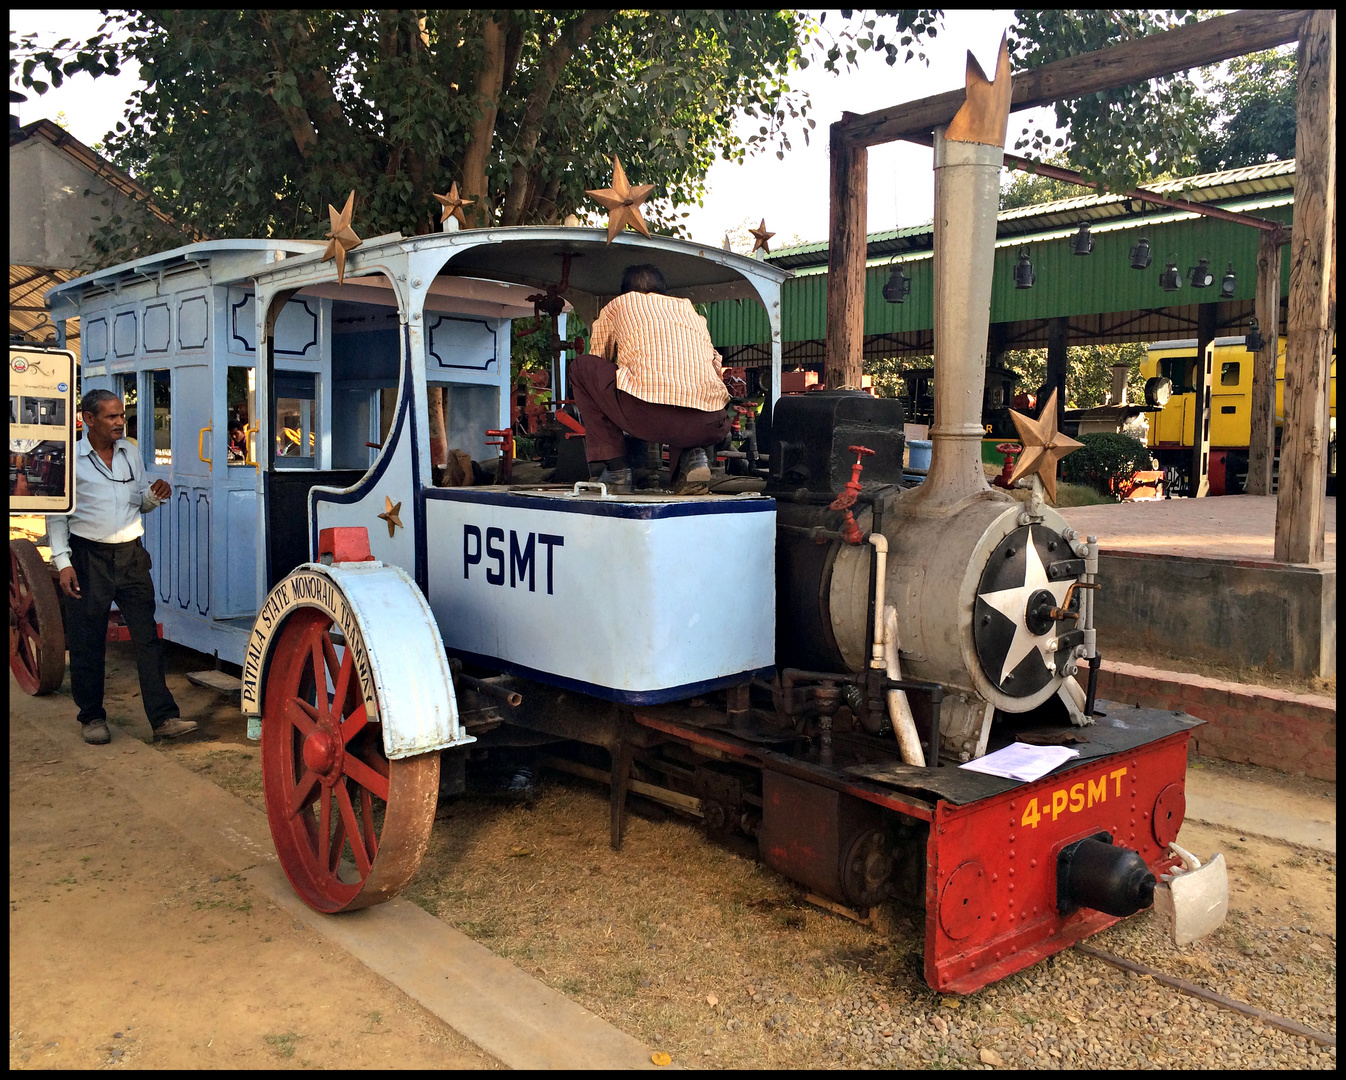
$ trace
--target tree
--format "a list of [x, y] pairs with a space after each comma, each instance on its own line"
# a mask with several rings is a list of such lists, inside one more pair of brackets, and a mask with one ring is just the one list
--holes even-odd
[[1195, 155], [1202, 172], [1210, 172], [1263, 164], [1268, 161], [1294, 158], [1297, 121], [1297, 55], [1292, 47], [1241, 56], [1229, 61], [1226, 74], [1213, 67], [1202, 70], [1205, 77], [1216, 88], [1205, 97], [1200, 126], [1205, 136]]
[[[1144, 380], [1140, 376], [1140, 365], [1146, 354], [1146, 345], [1142, 343], [1125, 343], [1114, 345], [1096, 345], [1068, 346], [1067, 353], [1066, 399], [1067, 408], [1091, 408], [1105, 403], [1112, 388], [1112, 364], [1122, 362], [1128, 362], [1127, 401], [1135, 405], [1142, 400]], [[1003, 361], [1006, 367], [1020, 376], [1017, 390], [1033, 394], [1046, 378], [1046, 349], [1007, 351]]]
[[[679, 207], [703, 199], [705, 173], [716, 156], [733, 160], [774, 148], [780, 158], [790, 150], [786, 118], [814, 127], [807, 97], [789, 87], [790, 72], [820, 58], [827, 71], [842, 72], [864, 51], [884, 52], [889, 64], [923, 59], [922, 45], [940, 29], [938, 9], [841, 10], [839, 20], [787, 10], [152, 10], [118, 9], [87, 42], [61, 41], [49, 49], [11, 35], [11, 75], [38, 94], [78, 71], [98, 76], [137, 61], [148, 86], [134, 96], [130, 113], [105, 140], [106, 154], [140, 181], [185, 225], [208, 235], [320, 237], [328, 226], [326, 207], [355, 188], [361, 234], [432, 231], [439, 217], [431, 193], [458, 181], [474, 225], [556, 223], [572, 213], [595, 220], [583, 190], [608, 183], [615, 154], [634, 181], [659, 184], [647, 217], [658, 231], [681, 233]], [[1057, 105], [1057, 116], [1070, 138], [1056, 143], [1075, 167], [1111, 184], [1132, 184], [1190, 160], [1199, 135], [1188, 122], [1193, 85], [1177, 75]], [[1009, 39], [1017, 65], [1032, 67], [1195, 20], [1195, 13], [1127, 10], [1019, 11]], [[129, 234], [124, 223], [108, 222], [98, 242], [103, 264], [156, 250], [154, 238]], [[739, 114], [759, 120], [758, 130], [740, 139], [732, 124]], [[1018, 146], [1049, 153], [1043, 133], [1025, 133]]]
[[[31, 37], [11, 42], [11, 73], [37, 93], [81, 70], [98, 77], [134, 60], [148, 85], [134, 96], [130, 114], [106, 140], [106, 152], [191, 226], [211, 235], [320, 236], [327, 226], [326, 207], [354, 188], [362, 234], [430, 232], [439, 222], [433, 195], [458, 180], [474, 225], [556, 223], [572, 213], [595, 218], [583, 190], [608, 183], [616, 155], [633, 179], [660, 185], [647, 215], [654, 229], [679, 233], [678, 207], [702, 199], [705, 173], [717, 155], [732, 160], [775, 146], [780, 157], [790, 149], [786, 117], [812, 125], [807, 98], [790, 90], [785, 77], [817, 49], [831, 71], [854, 61], [857, 49], [883, 49], [893, 64], [897, 48], [868, 18], [828, 33], [800, 12], [763, 10], [637, 11], [599, 9], [522, 11], [408, 10], [113, 10], [92, 38], [40, 49]], [[132, 257], [152, 241], [109, 222], [100, 241], [104, 263]], [[934, 32], [932, 11], [884, 12], [906, 44]], [[757, 131], [740, 139], [732, 128], [737, 113], [760, 120]]]
[[[1119, 191], [1163, 174], [1189, 175], [1203, 133], [1193, 103], [1197, 89], [1182, 72], [1056, 103], [1057, 126], [1067, 134], [1053, 139], [1041, 129], [1023, 128], [1013, 147], [1041, 158], [1057, 149], [1064, 154], [1068, 166]], [[1016, 24], [1009, 29], [1009, 44], [1015, 67], [1036, 68], [1061, 59], [1090, 52], [1198, 21], [1196, 12], [1125, 9], [1054, 9], [1037, 11], [1016, 10]]]
[[[1093, 189], [1029, 172], [1017, 171], [1010, 174], [1010, 183], [1000, 191], [999, 211], [1004, 211], [1062, 199], [1094, 194]], [[1065, 167], [1064, 155], [1057, 153], [1046, 157], [1045, 163]]]

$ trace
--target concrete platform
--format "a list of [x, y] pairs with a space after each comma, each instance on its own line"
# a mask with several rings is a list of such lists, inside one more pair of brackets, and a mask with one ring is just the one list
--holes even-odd
[[1062, 509], [1061, 513], [1078, 532], [1099, 537], [1101, 594], [1095, 611], [1100, 640], [1131, 653], [1154, 653], [1158, 667], [1165, 656], [1182, 656], [1224, 664], [1334, 679], [1336, 672], [1336, 537], [1335, 498], [1327, 499], [1324, 561], [1310, 565], [1273, 562], [1276, 497], [1226, 496], [1200, 499], [1159, 500]]

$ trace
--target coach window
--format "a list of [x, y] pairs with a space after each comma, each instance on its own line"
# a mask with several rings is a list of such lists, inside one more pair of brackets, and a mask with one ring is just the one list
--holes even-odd
[[151, 463], [157, 466], [172, 466], [172, 402], [171, 371], [161, 369], [147, 372], [151, 395], [153, 412], [152, 423], [152, 439], [145, 440], [152, 446], [153, 459]]
[[255, 462], [255, 371], [254, 367], [230, 366], [227, 375], [227, 459], [230, 466], [253, 466]]
[[315, 468], [316, 388], [316, 374], [310, 373], [277, 371], [276, 377], [274, 427], [276, 467], [284, 469]]
[[1233, 361], [1231, 362], [1223, 362], [1221, 366], [1220, 386], [1235, 386], [1239, 385], [1240, 377], [1240, 361]]

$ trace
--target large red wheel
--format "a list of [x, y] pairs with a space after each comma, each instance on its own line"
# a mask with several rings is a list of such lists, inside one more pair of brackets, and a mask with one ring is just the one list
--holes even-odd
[[426, 849], [437, 803], [439, 768], [438, 752], [391, 761], [384, 754], [381, 715], [369, 715], [350, 652], [326, 611], [303, 606], [293, 611], [279, 628], [262, 692], [262, 766], [267, 813], [281, 865], [300, 897], [314, 909], [327, 913], [364, 908], [393, 898], [412, 877]]
[[10, 542], [10, 667], [21, 689], [31, 695], [47, 694], [59, 687], [64, 677], [66, 644], [57, 590], [47, 566], [32, 541], [13, 538]]

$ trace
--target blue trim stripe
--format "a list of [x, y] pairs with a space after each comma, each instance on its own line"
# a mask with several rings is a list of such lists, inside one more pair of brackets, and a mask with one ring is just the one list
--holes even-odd
[[688, 516], [695, 517], [725, 514], [775, 512], [775, 500], [768, 497], [735, 498], [689, 497], [664, 502], [626, 502], [593, 498], [568, 498], [540, 495], [530, 491], [477, 488], [434, 488], [423, 491], [424, 499], [452, 501], [608, 517], [650, 520]]
[[635, 706], [659, 705], [682, 700], [715, 690], [744, 683], [756, 678], [772, 679], [777, 669], [773, 666], [750, 670], [689, 684], [644, 691], [625, 691], [577, 680], [532, 668], [499, 658], [451, 649], [450, 654], [468, 662], [622, 705]]

